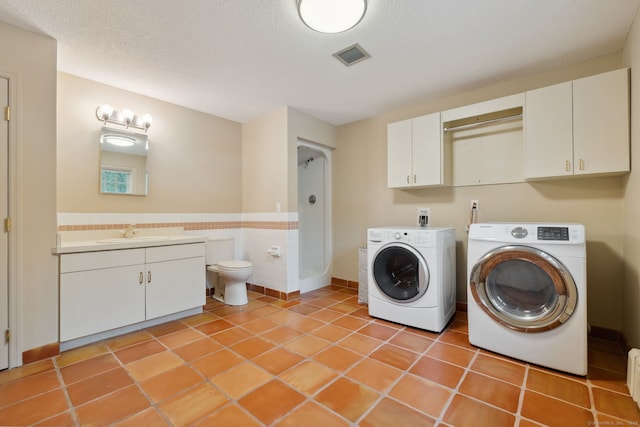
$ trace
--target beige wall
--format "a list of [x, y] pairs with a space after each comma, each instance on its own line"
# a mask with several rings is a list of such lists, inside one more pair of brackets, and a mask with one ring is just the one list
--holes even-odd
[[368, 227], [415, 224], [416, 208], [429, 206], [432, 210], [432, 226], [455, 226], [457, 239], [457, 300], [466, 301], [466, 227], [469, 216], [470, 199], [479, 199], [479, 221], [537, 221], [581, 222], [586, 225], [588, 244], [588, 316], [591, 324], [620, 330], [623, 324], [623, 315], [620, 307], [623, 297], [623, 178], [618, 177], [547, 181], [534, 183], [408, 190], [390, 190], [386, 184], [386, 129], [388, 123], [429, 113], [458, 107], [582, 77], [622, 67], [622, 55], [612, 55], [550, 71], [433, 101], [425, 101], [377, 117], [339, 127], [338, 146], [334, 156], [334, 243], [333, 276], [358, 281], [358, 248], [366, 242], [366, 231]]
[[[637, 223], [640, 216], [640, 174], [637, 169], [640, 164], [640, 151], [632, 146], [631, 155], [632, 172], [625, 180], [626, 185], [624, 196], [625, 201], [624, 210], [624, 252], [625, 256], [624, 275], [624, 290], [622, 306], [624, 310], [624, 323], [623, 332], [633, 347], [640, 347], [640, 228]], [[633, 142], [640, 137], [640, 86], [636, 83], [640, 81], [640, 19], [637, 15], [630, 31], [623, 53], [625, 64], [631, 68], [631, 136]]]
[[[13, 104], [13, 118], [10, 124], [10, 156], [13, 160], [12, 168], [16, 171], [17, 182], [11, 183], [12, 199], [18, 204], [12, 208], [17, 214], [10, 239], [13, 239], [11, 258], [11, 273], [20, 296], [21, 304], [18, 309], [21, 333], [15, 336], [19, 352], [58, 341], [58, 308], [57, 259], [49, 252], [56, 242], [56, 88], [57, 48], [55, 40], [28, 32], [0, 22], [0, 75], [10, 78], [10, 88]], [[10, 360], [12, 366], [22, 361]], [[15, 295], [11, 295], [11, 301], [15, 300]]]
[[244, 124], [242, 131], [243, 154], [242, 159], [242, 211], [247, 213], [266, 212], [276, 212], [276, 203], [280, 203], [281, 212], [289, 211], [287, 190], [288, 174], [287, 127], [287, 108], [283, 107], [268, 114]]
[[[58, 211], [88, 213], [237, 213], [241, 211], [242, 171], [242, 129], [241, 124], [64, 73], [58, 73]], [[119, 110], [127, 108], [137, 113], [151, 113], [154, 122], [148, 132], [150, 149], [148, 155], [149, 191], [147, 197], [99, 194], [99, 135], [102, 124], [95, 116], [96, 107], [106, 103]], [[119, 130], [124, 127], [111, 125]]]
[[328, 123], [291, 108], [283, 107], [243, 125], [243, 212], [255, 213], [276, 212], [276, 203], [280, 204], [281, 212], [297, 212], [297, 140], [302, 139], [332, 148], [336, 147], [336, 127]]

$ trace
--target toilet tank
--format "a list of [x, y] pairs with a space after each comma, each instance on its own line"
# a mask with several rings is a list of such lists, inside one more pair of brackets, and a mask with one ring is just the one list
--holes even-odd
[[217, 264], [219, 262], [234, 259], [234, 245], [235, 241], [233, 237], [215, 237], [206, 241], [205, 248], [206, 264], [209, 265]]

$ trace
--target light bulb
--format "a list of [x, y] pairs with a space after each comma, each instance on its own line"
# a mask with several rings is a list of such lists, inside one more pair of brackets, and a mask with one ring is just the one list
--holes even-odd
[[133, 111], [126, 109], [122, 111], [123, 120], [127, 127], [130, 125], [133, 119], [134, 115]]
[[111, 116], [113, 112], [113, 108], [107, 104], [105, 104], [97, 108], [96, 114], [99, 120], [100, 120], [106, 123], [106, 122]]

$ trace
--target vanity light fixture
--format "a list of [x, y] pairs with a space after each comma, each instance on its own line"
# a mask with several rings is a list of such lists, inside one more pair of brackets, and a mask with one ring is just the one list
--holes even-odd
[[339, 33], [351, 29], [361, 21], [364, 16], [367, 5], [367, 0], [297, 0], [297, 6], [299, 15], [304, 24], [316, 31], [324, 33]]
[[137, 115], [132, 111], [127, 109], [120, 111], [114, 110], [111, 106], [104, 104], [96, 110], [96, 117], [105, 124], [108, 122], [125, 126], [127, 128], [131, 127], [143, 130], [147, 132], [152, 122], [152, 118], [150, 114]]

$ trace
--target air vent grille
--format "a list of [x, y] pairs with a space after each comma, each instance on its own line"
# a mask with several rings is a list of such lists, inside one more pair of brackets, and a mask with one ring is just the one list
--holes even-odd
[[345, 66], [350, 66], [367, 59], [371, 56], [357, 43], [339, 51], [332, 55], [342, 62]]

